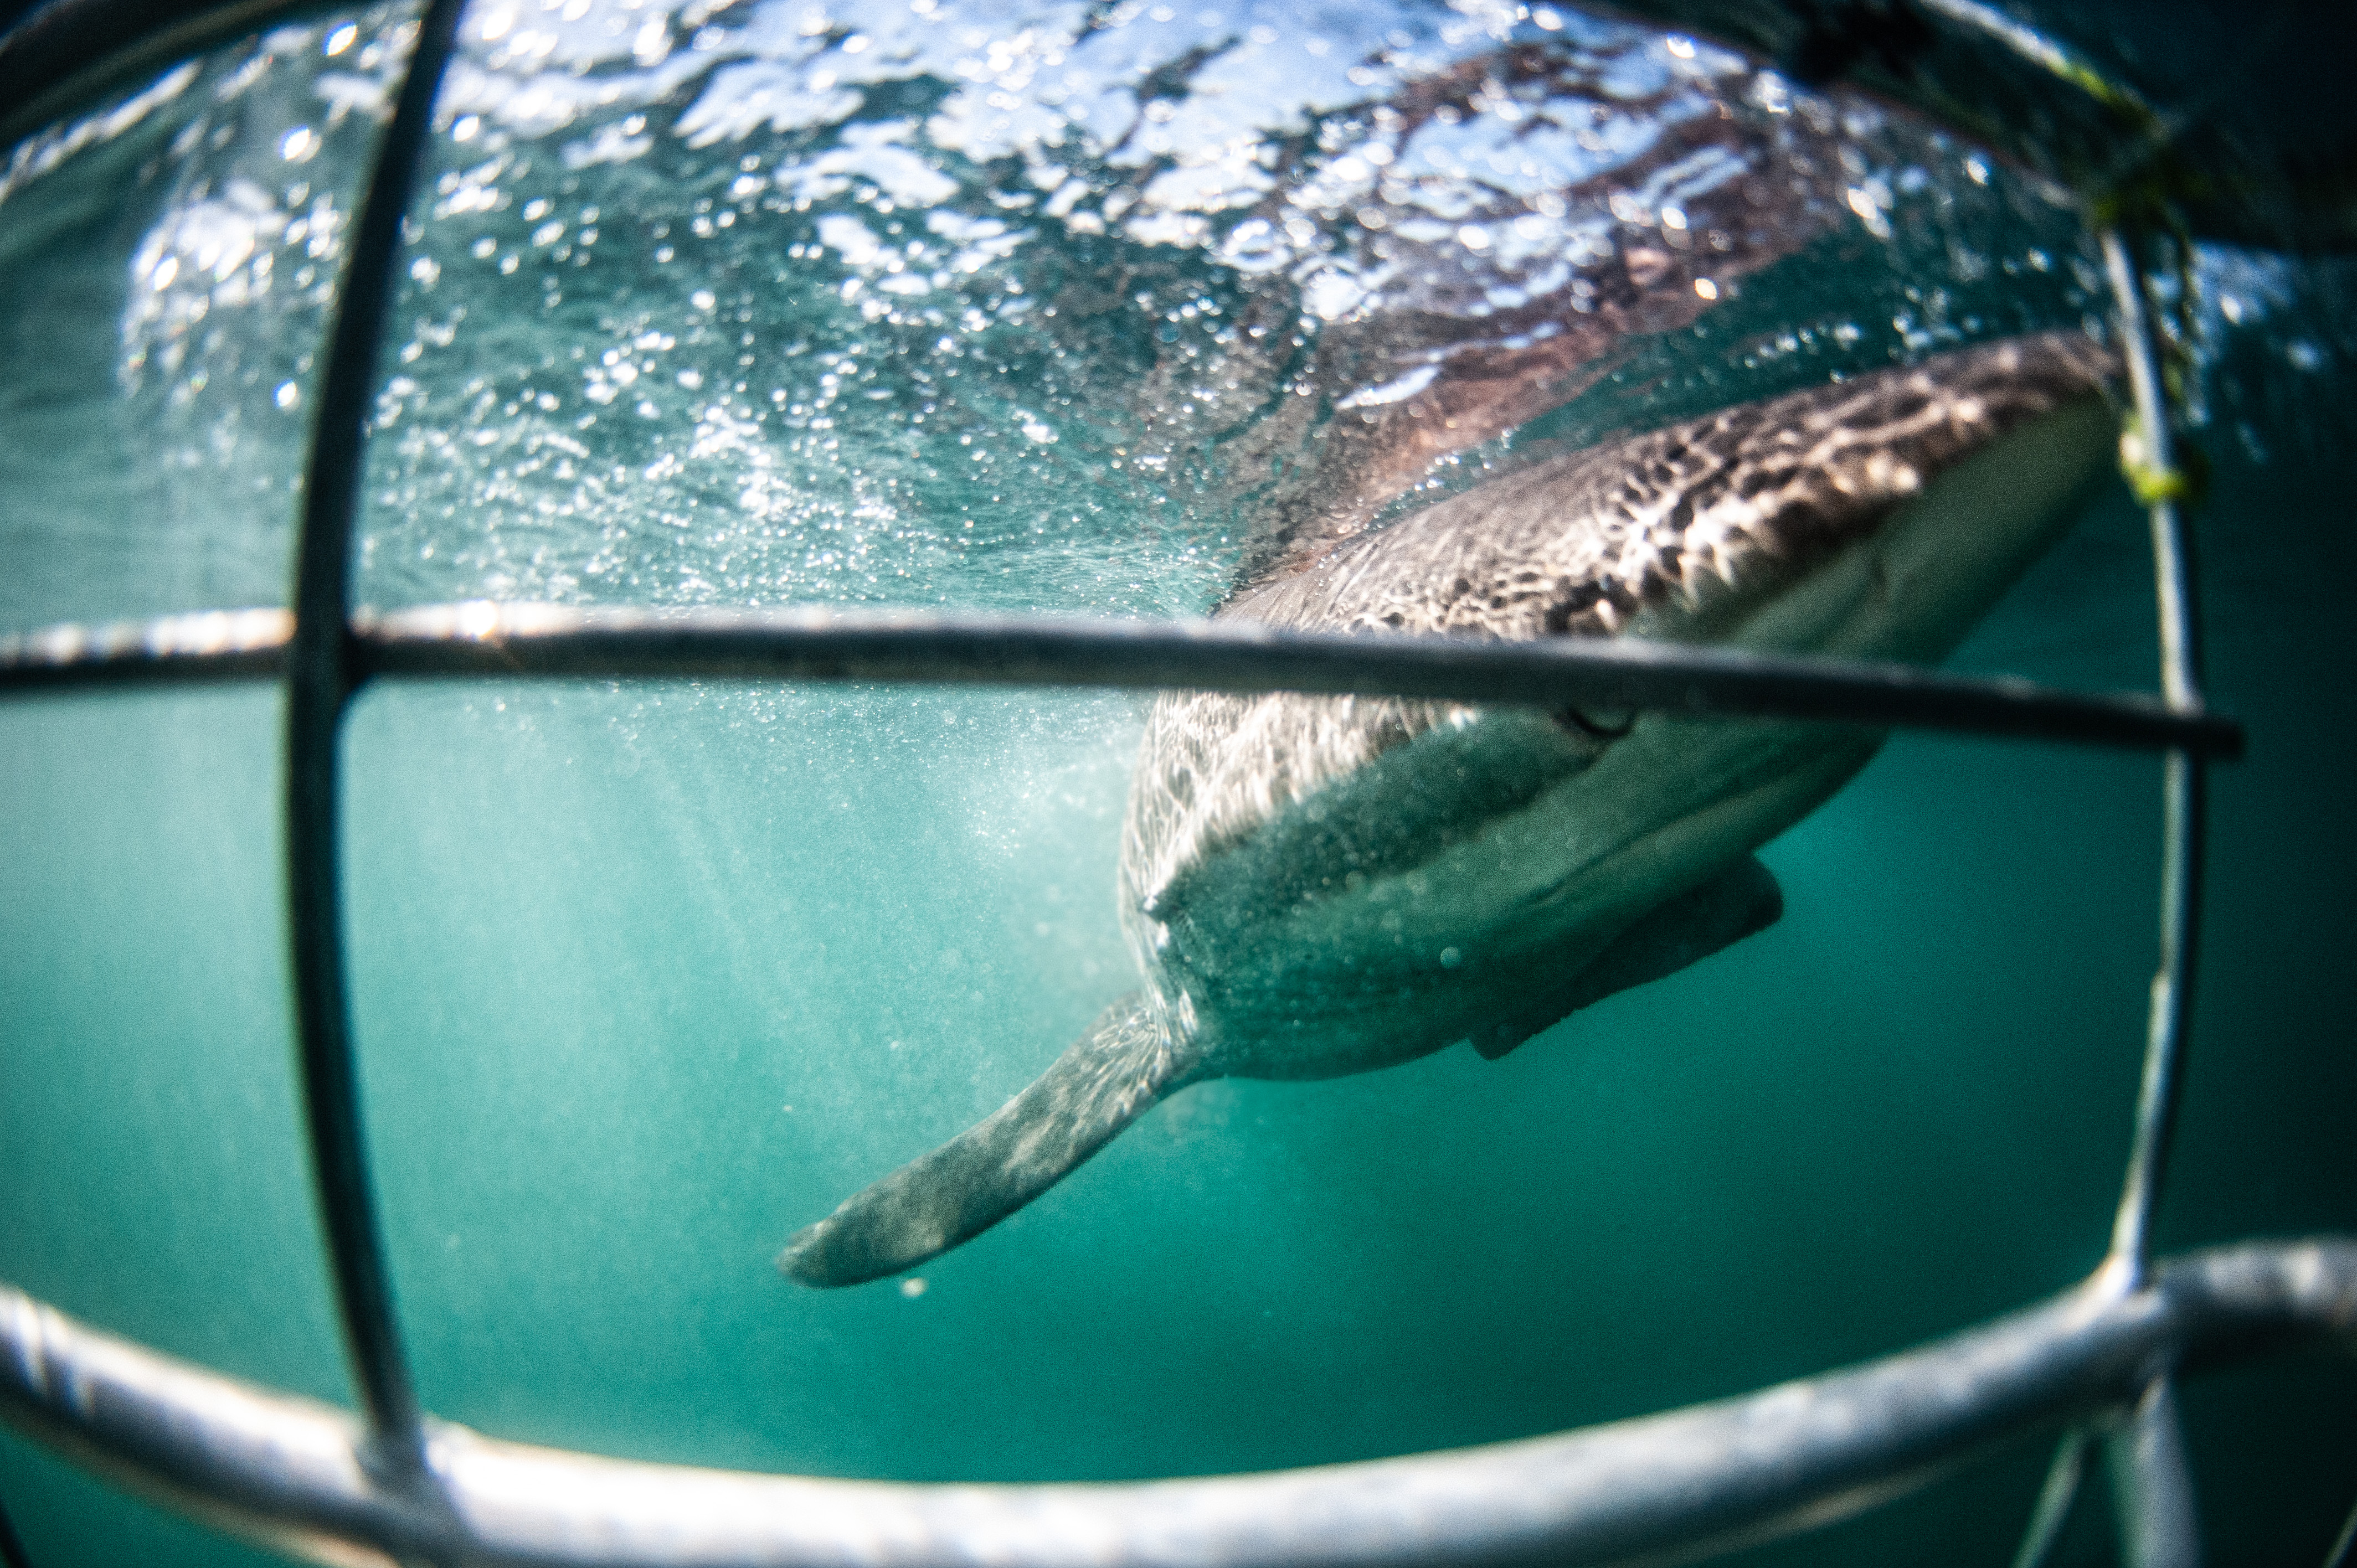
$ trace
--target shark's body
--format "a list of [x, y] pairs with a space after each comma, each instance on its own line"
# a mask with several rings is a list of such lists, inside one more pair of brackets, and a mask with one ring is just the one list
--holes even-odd
[[[1312, 1079], [1372, 1070], [1468, 1040], [1493, 1057], [1603, 995], [1668, 973], [1774, 921], [1781, 896], [1750, 853], [1827, 799], [1873, 755], [1882, 733], [1823, 724], [1705, 721], [1649, 713], [1617, 726], [1597, 717], [1390, 699], [1176, 693], [1157, 702], [1134, 778], [1123, 843], [1120, 910], [1145, 981], [1017, 1099], [964, 1134], [877, 1182], [791, 1240], [780, 1263], [805, 1283], [845, 1285], [901, 1271], [975, 1234], [1046, 1189], [1162, 1097], [1211, 1077]], [[2107, 358], [2083, 337], [2059, 335], [2003, 343], [1749, 405], [1518, 471], [1338, 547], [1292, 575], [1249, 586], [1219, 616], [1300, 629], [1435, 632], [1506, 639], [1625, 635], [1776, 650], [1916, 660], [1943, 658], [2051, 538], [2103, 466], [2116, 427], [2101, 394]]]

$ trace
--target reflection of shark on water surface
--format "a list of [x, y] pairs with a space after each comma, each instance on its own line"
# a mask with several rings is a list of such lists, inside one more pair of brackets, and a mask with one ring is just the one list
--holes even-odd
[[[1587, 1004], [1679, 969], [1776, 920], [1780, 890], [1751, 853], [1824, 800], [1872, 757], [1882, 733], [1821, 724], [1538, 713], [1389, 699], [1173, 693], [1156, 703], [1133, 780], [1121, 855], [1121, 913], [1145, 980], [1016, 1099], [964, 1133], [877, 1182], [793, 1237], [779, 1262], [805, 1283], [846, 1285], [901, 1271], [974, 1235], [1043, 1192], [1164, 1096], [1212, 1078], [1318, 1079], [1395, 1065], [1466, 1040], [1493, 1058]], [[1782, 651], [1931, 661], [1950, 650], [2053, 536], [2106, 459], [2116, 426], [2101, 393], [2108, 356], [2083, 337], [2062, 333], [1993, 344], [1721, 413], [1510, 473], [1247, 586], [1220, 617], [1310, 630], [1403, 630], [1505, 639], [1630, 636]]]

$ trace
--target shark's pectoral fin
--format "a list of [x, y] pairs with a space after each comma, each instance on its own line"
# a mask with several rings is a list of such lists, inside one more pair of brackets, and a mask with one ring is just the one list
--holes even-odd
[[1168, 1033], [1135, 994], [1107, 1009], [1085, 1036], [1066, 1050], [1043, 1075], [996, 1112], [955, 1138], [856, 1193], [827, 1218], [795, 1233], [777, 1261], [781, 1270], [802, 1283], [823, 1286], [852, 1285], [900, 1272], [968, 1240], [1015, 1211], [1076, 1167], [1144, 1112], [1187, 1080]]
[[1471, 1041], [1484, 1058], [1497, 1059], [1568, 1015], [1623, 990], [1664, 977], [1773, 924], [1782, 913], [1782, 894], [1772, 875], [1756, 857], [1746, 856], [1714, 878], [1648, 912], [1558, 989], [1476, 1033]]

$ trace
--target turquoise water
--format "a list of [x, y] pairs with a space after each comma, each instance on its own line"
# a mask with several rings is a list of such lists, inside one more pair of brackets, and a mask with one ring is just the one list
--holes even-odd
[[[348, 936], [369, 1129], [404, 1331], [427, 1405], [495, 1434], [653, 1459], [915, 1479], [1112, 1478], [1317, 1463], [1538, 1433], [1727, 1394], [1919, 1342], [2066, 1286], [2099, 1256], [2125, 1153], [2154, 939], [2158, 766], [2145, 758], [1902, 736], [1843, 794], [1764, 852], [1788, 896], [1781, 924], [1709, 961], [1584, 1013], [1496, 1064], [1462, 1050], [1329, 1084], [1211, 1083], [1159, 1108], [1062, 1187], [902, 1287], [809, 1293], [769, 1266], [786, 1233], [1023, 1086], [1133, 978], [1111, 916], [1118, 818], [1144, 700], [1118, 694], [674, 684], [408, 682], [364, 693], [348, 727]], [[1284, 355], [1253, 357], [1274, 274], [1309, 292], [1336, 252], [1256, 272], [1208, 240], [1051, 221], [1038, 144], [989, 151], [924, 70], [857, 77], [861, 104], [694, 146], [760, 81], [726, 70], [853, 66], [869, 51], [755, 37], [752, 19], [597, 57], [596, 9], [544, 50], [472, 29], [412, 266], [365, 522], [362, 596], [384, 604], [488, 595], [631, 602], [891, 601], [1166, 614], [1201, 610], [1293, 470], [1353, 483], [1330, 424], [1282, 425], [1291, 376], [1326, 376], [1326, 404], [1391, 375], [1392, 339], [1288, 310]], [[103, 1326], [248, 1378], [346, 1402], [289, 1079], [274, 695], [245, 691], [19, 701], [0, 707], [0, 1276]], [[290, 181], [331, 188], [365, 142], [365, 106], [285, 170], [286, 121], [398, 17], [379, 13], [335, 56], [336, 17], [225, 59], [93, 150], [134, 196], [100, 213], [70, 160], [0, 198], [0, 263], [15, 297], [83, 298], [43, 354], [12, 316], [0, 593], [11, 623], [282, 599], [287, 494], [320, 301], [286, 288]], [[2347, 268], [2213, 252], [2202, 258], [2215, 503], [2203, 521], [2215, 699], [2251, 726], [2251, 758], [2219, 773], [2201, 1016], [2163, 1247], [2357, 1227], [2349, 950], [2352, 553], [2335, 447], [2352, 428]], [[2089, 309], [2068, 217], [1959, 150], [1878, 124], [1842, 130], [1892, 205], [1841, 209], [1730, 283], [1723, 308], [1619, 344], [1616, 369], [1534, 428], [1466, 446], [1437, 477], [1458, 486], [1522, 451]], [[2190, 1434], [2217, 1561], [2319, 1560], [2357, 1481], [2350, 1367], [2311, 1357], [2193, 1384]], [[2014, 592], [1954, 662], [2095, 687], [2148, 685], [2154, 657], [2140, 519], [2112, 494]], [[2009, 1552], [2039, 1481], [2042, 1438], [1865, 1520], [1752, 1554], [1760, 1562], [1992, 1561]], [[253, 1560], [7, 1439], [0, 1493], [36, 1563]], [[1082, 213], [1144, 177], [1074, 140]], [[1598, 33], [1586, 44], [1641, 88], [1676, 55]], [[1405, 5], [1379, 21], [1469, 59], [1489, 47]], [[215, 241], [200, 317], [156, 268]], [[1426, 342], [1481, 341], [1488, 317], [1424, 297]], [[885, 292], [920, 231], [942, 246], [922, 291]], [[2075, 1523], [2063, 1561], [2108, 1560], [2100, 1499]], [[226, 204], [255, 246], [219, 278]], [[613, 101], [564, 111], [564, 81], [619, 82]], [[865, 169], [800, 212], [764, 200]]]

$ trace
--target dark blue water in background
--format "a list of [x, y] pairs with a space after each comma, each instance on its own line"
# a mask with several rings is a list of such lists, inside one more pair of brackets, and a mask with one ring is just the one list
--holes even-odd
[[[2159, 767], [2143, 757], [1901, 736], [1835, 800], [1767, 849], [1788, 913], [1760, 939], [1579, 1015], [1494, 1065], [1463, 1050], [1328, 1084], [1213, 1083], [1163, 1106], [1040, 1202], [899, 1286], [812, 1294], [769, 1267], [786, 1233], [1018, 1090], [1134, 978], [1113, 922], [1114, 851], [1144, 700], [1115, 693], [416, 682], [367, 693], [348, 729], [348, 932], [370, 1133], [406, 1336], [427, 1406], [498, 1436], [675, 1462], [915, 1479], [1111, 1478], [1297, 1466], [1535, 1434], [1736, 1392], [1918, 1343], [2070, 1285], [2099, 1258], [2126, 1152], [2155, 938]], [[637, 103], [537, 108], [477, 38], [473, 142], [438, 141], [439, 209], [419, 235], [374, 461], [361, 593], [378, 605], [479, 596], [653, 603], [898, 602], [1160, 615], [1202, 610], [1233, 559], [1248, 503], [1135, 387], [1159, 366], [1235, 366], [1256, 285], [1189, 244], [1049, 223], [1032, 205], [996, 222], [922, 177], [941, 142], [846, 137], [831, 119], [696, 147], [690, 117], [720, 113], [685, 28]], [[243, 1377], [348, 1403], [295, 1112], [276, 818], [280, 703], [262, 689], [11, 701], [0, 724], [0, 1277], [104, 1326]], [[278, 600], [325, 279], [369, 127], [361, 56], [399, 24], [388, 10], [306, 26], [212, 62], [145, 117], [0, 196], [8, 389], [0, 392], [0, 599], [9, 625]], [[2357, 1227], [2351, 972], [2352, 555], [2341, 453], [2357, 423], [2349, 264], [2210, 250], [2201, 268], [2213, 501], [2201, 517], [2213, 701], [2250, 726], [2250, 758], [2218, 772], [2199, 1023], [2162, 1248]], [[1756, 273], [1692, 327], [1625, 345], [1618, 371], [1555, 418], [1567, 439], [2095, 309], [2067, 215], [1900, 128], [1858, 135], [1867, 153], [1937, 177]], [[2357, 1376], [2315, 1355], [2204, 1380], [2186, 1391], [2203, 1511], [2218, 1562], [2317, 1562], [2357, 1488]], [[2155, 659], [2142, 518], [2106, 494], [1953, 661], [2083, 687], [2148, 687]], [[1753, 1556], [1759, 1562], [1990, 1561], [2010, 1553], [2045, 1461], [2040, 1438], [1879, 1513]], [[38, 1563], [253, 1560], [0, 1435], [0, 1495]], [[775, 183], [848, 149], [842, 188], [699, 234], [742, 173]], [[942, 124], [939, 84], [878, 77], [853, 124]], [[1041, 313], [1115, 271], [1135, 287], [1073, 325]], [[2108, 1560], [2101, 1500], [2083, 1509], [2061, 1560]], [[1513, 459], [1511, 440], [1467, 454], [1450, 485]]]

